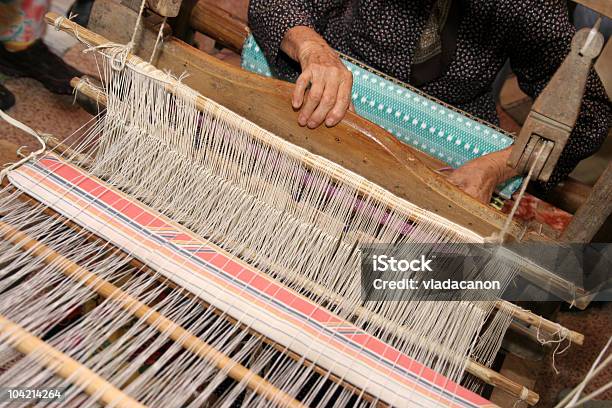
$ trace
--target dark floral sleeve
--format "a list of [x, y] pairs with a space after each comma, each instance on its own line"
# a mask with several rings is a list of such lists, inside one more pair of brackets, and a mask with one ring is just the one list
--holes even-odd
[[277, 0], [251, 0], [249, 3], [249, 26], [254, 36], [272, 67], [278, 66], [279, 62], [280, 45], [287, 31], [292, 28], [298, 26], [306, 26], [314, 29], [316, 24], [316, 18], [313, 5], [310, 1], [291, 0], [287, 1]]
[[[556, 0], [534, 0], [530, 1], [512, 2], [514, 9], [512, 15], [516, 16], [512, 37], [508, 42], [510, 59], [513, 70], [517, 76], [521, 89], [534, 99], [542, 91], [569, 51], [575, 30], [570, 22], [565, 2]], [[601, 146], [607, 135], [612, 122], [612, 105], [597, 74], [592, 70], [588, 79], [580, 114], [575, 127], [549, 182], [540, 185], [545, 190], [549, 190], [567, 177], [580, 161], [596, 152]]]

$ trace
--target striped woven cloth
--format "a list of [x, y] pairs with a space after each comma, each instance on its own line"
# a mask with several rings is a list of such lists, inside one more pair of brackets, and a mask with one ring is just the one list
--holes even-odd
[[9, 173], [9, 180], [13, 185], [77, 224], [118, 247], [197, 296], [209, 304], [222, 310], [245, 326], [265, 335], [273, 341], [286, 347], [363, 390], [379, 397], [390, 405], [412, 407], [492, 408], [496, 405], [429, 368], [349, 322], [323, 308], [179, 225], [158, 212], [53, 154], [48, 154], [34, 162], [30, 162]]
[[[361, 116], [382, 127], [401, 141], [455, 168], [459, 167], [468, 161], [486, 154], [506, 148], [513, 143], [513, 138], [491, 125], [478, 120], [436, 100], [407, 85], [372, 70], [346, 57], [341, 56], [343, 62], [353, 75], [352, 99], [356, 112]], [[243, 45], [242, 64], [244, 69], [266, 76], [274, 76], [264, 55], [251, 34]], [[499, 186], [497, 190], [503, 198], [510, 198], [511, 194], [518, 189], [521, 183], [521, 177], [516, 177]]]

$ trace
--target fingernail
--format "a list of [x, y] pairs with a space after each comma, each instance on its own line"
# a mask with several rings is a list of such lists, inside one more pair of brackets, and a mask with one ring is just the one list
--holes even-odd
[[309, 121], [308, 123], [308, 127], [311, 128], [315, 128], [317, 124], [313, 121]]
[[332, 119], [328, 119], [325, 121], [325, 125], [328, 127], [330, 127], [334, 125], [334, 121]]
[[298, 119], [298, 124], [299, 122], [300, 126], [305, 126], [306, 124], [306, 118], [305, 118], [301, 116]]

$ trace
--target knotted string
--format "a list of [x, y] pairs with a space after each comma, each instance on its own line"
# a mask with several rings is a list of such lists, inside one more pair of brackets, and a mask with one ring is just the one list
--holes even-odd
[[[41, 148], [33, 152], [28, 155], [23, 156], [21, 160], [11, 164], [8, 164], [5, 168], [0, 171], [0, 184], [6, 175], [12, 170], [20, 166], [28, 161], [37, 157], [46, 151], [46, 144], [42, 137], [38, 133], [26, 125], [8, 115], [4, 111], [0, 110], [0, 117], [6, 121], [13, 126], [31, 135], [41, 144]], [[17, 151], [19, 152], [25, 147], [23, 146]]]
[[552, 367], [556, 374], [560, 374], [558, 370], [555, 363], [555, 357], [557, 354], [561, 354], [568, 350], [571, 345], [571, 341], [568, 340], [567, 345], [563, 349], [559, 351], [561, 344], [568, 338], [569, 334], [569, 330], [559, 325], [557, 331], [551, 334], [552, 337], [559, 337], [556, 339], [552, 339], [548, 340], [544, 338], [540, 338], [540, 329], [541, 321], [538, 325], [536, 332], [536, 338], [542, 346], [549, 344], [556, 344], [555, 348], [552, 355]]
[[[124, 69], [129, 55], [134, 53], [136, 39], [140, 32], [142, 23], [142, 18], [147, 0], [142, 0], [130, 41], [125, 44], [110, 42], [96, 46], [89, 44], [80, 37], [77, 28], [72, 29], [76, 39], [90, 47], [82, 51], [85, 53], [93, 51], [107, 50], [107, 54], [110, 58], [110, 64], [112, 69], [119, 71]], [[167, 18], [164, 17], [159, 29], [148, 63], [152, 63], [157, 51], [158, 46], [163, 43], [163, 31]], [[65, 19], [65, 16], [60, 16], [54, 20], [54, 26], [57, 31], [60, 31], [62, 24]], [[78, 15], [71, 12], [67, 20], [72, 20]]]

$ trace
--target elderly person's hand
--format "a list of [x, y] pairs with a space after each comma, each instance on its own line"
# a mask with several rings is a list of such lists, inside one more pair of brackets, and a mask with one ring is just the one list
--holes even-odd
[[457, 186], [470, 195], [485, 203], [489, 202], [496, 186], [510, 178], [516, 176], [517, 172], [506, 164], [512, 148], [506, 148], [506, 149], [496, 152], [471, 160], [452, 172], [448, 178], [449, 181]]
[[340, 122], [351, 105], [352, 75], [341, 61], [338, 55], [326, 42], [323, 38], [310, 28], [302, 26], [298, 26], [288, 30], [281, 44], [281, 49], [292, 58], [300, 63], [302, 71], [296, 82], [295, 90], [292, 96], [292, 104], [295, 109], [299, 109], [298, 121], [300, 125], [315, 128], [323, 123], [327, 126], [333, 126]]

